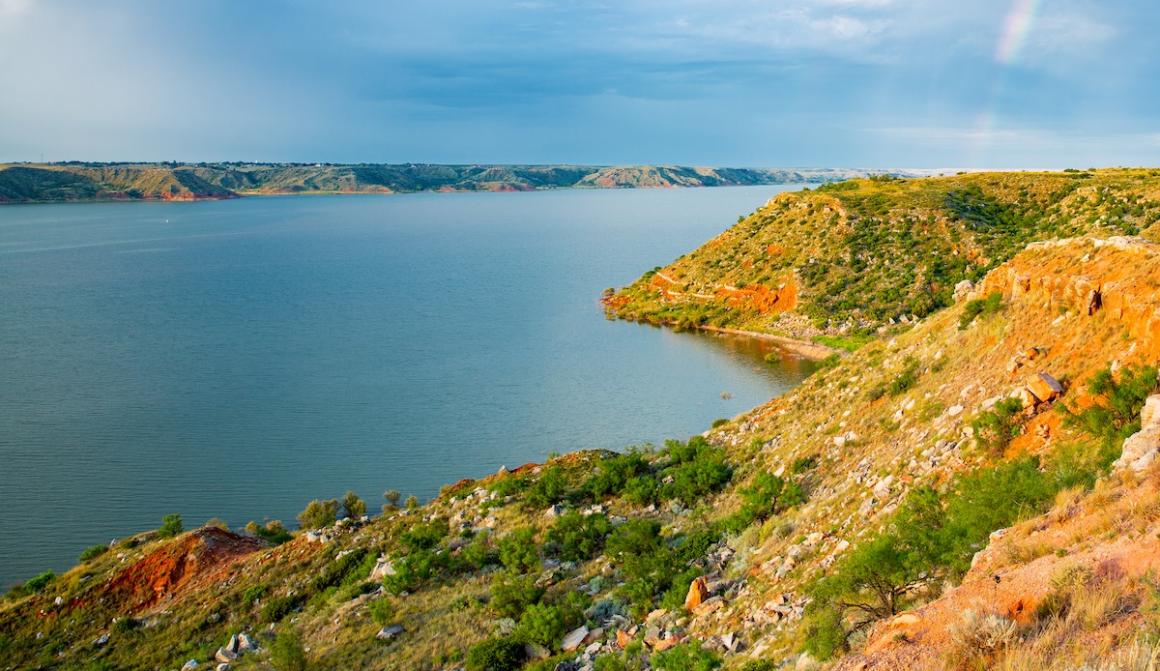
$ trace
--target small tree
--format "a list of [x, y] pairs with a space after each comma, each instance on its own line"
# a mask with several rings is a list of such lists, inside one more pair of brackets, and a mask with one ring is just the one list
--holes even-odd
[[183, 521], [181, 515], [176, 513], [163, 516], [162, 524], [158, 531], [158, 535], [163, 538], [170, 538], [178, 535], [183, 532]]
[[398, 508], [401, 498], [401, 493], [397, 490], [391, 489], [384, 492], [383, 496], [389, 506], [393, 508]]
[[418, 509], [419, 505], [419, 499], [415, 495], [411, 495], [407, 497], [405, 504], [407, 510], [412, 511]]
[[301, 529], [308, 529], [323, 528], [332, 524], [336, 520], [339, 503], [334, 499], [322, 501], [316, 499], [311, 501], [303, 511], [297, 517]]
[[366, 514], [366, 503], [352, 491], [347, 491], [342, 502], [343, 511], [346, 517], [352, 519], [359, 519]]

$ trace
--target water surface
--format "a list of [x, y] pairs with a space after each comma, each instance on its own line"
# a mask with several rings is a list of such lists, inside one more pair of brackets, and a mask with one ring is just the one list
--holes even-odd
[[577, 449], [623, 447], [701, 432], [716, 418], [733, 416], [798, 383], [813, 367], [791, 356], [772, 366], [761, 360], [771, 347], [751, 340], [671, 331], [604, 319], [597, 298], [606, 286], [618, 286], [694, 247], [786, 186], [679, 190], [559, 191], [538, 193], [256, 198], [218, 202], [6, 206], [0, 209], [0, 454], [0, 583], [10, 583], [47, 568], [66, 569], [83, 547], [157, 525], [163, 514], [180, 511], [189, 527], [216, 516], [234, 525], [268, 517], [290, 521], [311, 497], [336, 497], [353, 488], [376, 509], [386, 488], [429, 498], [445, 483]]

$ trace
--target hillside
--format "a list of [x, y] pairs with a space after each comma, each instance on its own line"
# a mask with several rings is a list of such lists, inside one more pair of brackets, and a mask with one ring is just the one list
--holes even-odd
[[254, 164], [250, 163], [144, 164], [111, 164], [73, 162], [53, 164], [0, 164], [0, 203], [55, 202], [97, 200], [187, 200], [228, 198], [237, 196], [312, 193], [395, 193], [425, 191], [523, 191], [553, 188], [637, 188], [719, 186], [794, 183], [822, 183], [870, 173], [850, 170], [795, 170], [732, 168], [695, 168], [670, 166], [462, 165], [402, 164]]
[[82, 563], [62, 576], [43, 575], [13, 590], [0, 607], [0, 669], [176, 669], [227, 663], [231, 669], [643, 669], [766, 669], [833, 664], [843, 669], [978, 668], [1068, 669], [1122, 659], [1126, 670], [1151, 657], [1159, 594], [1149, 576], [1157, 561], [1160, 407], [1154, 364], [1160, 354], [1160, 246], [1137, 237], [1036, 242], [996, 267], [956, 303], [827, 365], [800, 387], [697, 437], [626, 455], [579, 453], [453, 485], [424, 507], [414, 503], [367, 518], [352, 499], [349, 519], [333, 522], [339, 502], [311, 504], [301, 521], [310, 530], [288, 535], [277, 523], [232, 532], [211, 526], [163, 539], [165, 529], [87, 550]]
[[606, 297], [609, 314], [622, 318], [688, 327], [713, 326], [804, 338], [872, 333], [882, 327], [921, 318], [952, 303], [956, 285], [976, 281], [1032, 241], [1082, 235], [1140, 235], [1155, 240], [1160, 233], [1160, 170], [1100, 170], [1045, 173], [976, 173], [925, 179], [870, 178], [827, 184], [813, 190], [780, 194], [705, 245]]

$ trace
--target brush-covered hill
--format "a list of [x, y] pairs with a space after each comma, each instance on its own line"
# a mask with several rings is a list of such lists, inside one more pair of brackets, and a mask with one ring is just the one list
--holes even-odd
[[554, 188], [639, 188], [752, 185], [790, 183], [821, 183], [883, 171], [758, 169], [752, 168], [696, 168], [676, 166], [626, 166], [614, 167], [561, 165], [305, 164], [200, 163], [116, 164], [70, 162], [53, 164], [0, 164], [0, 203], [52, 202], [98, 200], [186, 200], [226, 198], [244, 195], [318, 193], [395, 193], [425, 191], [523, 191]]
[[1046, 173], [974, 173], [940, 178], [898, 179], [888, 176], [839, 182], [800, 192], [781, 194], [696, 250], [647, 273], [631, 285], [605, 297], [610, 314], [629, 319], [687, 327], [710, 326], [808, 338], [818, 336], [869, 333], [887, 324], [921, 318], [952, 303], [955, 287], [965, 281], [975, 282], [1032, 241], [1088, 234], [1160, 237], [1160, 170], [1095, 170]]
[[449, 486], [434, 500], [365, 517], [359, 500], [312, 503], [299, 521], [309, 530], [289, 534], [277, 523], [232, 532], [211, 526], [180, 534], [172, 519], [160, 530], [87, 550], [79, 566], [58, 577], [46, 573], [13, 590], [0, 605], [0, 669], [532, 669], [659, 669], [889, 668], [1136, 669], [1152, 658], [1160, 594], [1153, 580], [1160, 530], [1160, 411], [1155, 364], [1160, 354], [1160, 247], [1137, 236], [1036, 242], [993, 269], [961, 300], [827, 365], [794, 390], [698, 436], [631, 453], [579, 453]]

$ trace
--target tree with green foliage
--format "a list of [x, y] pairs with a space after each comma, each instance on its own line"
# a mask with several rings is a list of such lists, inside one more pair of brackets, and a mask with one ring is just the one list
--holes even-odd
[[529, 526], [514, 530], [501, 539], [498, 543], [500, 560], [504, 567], [511, 571], [518, 573], [524, 573], [540, 567], [540, 560], [537, 545], [535, 541], [535, 530]]
[[526, 608], [533, 604], [538, 603], [544, 592], [542, 588], [536, 587], [534, 577], [508, 574], [499, 574], [493, 581], [490, 588], [490, 594], [489, 607], [500, 617], [507, 617], [518, 620]]
[[566, 626], [564, 616], [560, 609], [554, 605], [540, 603], [529, 605], [522, 614], [515, 632], [516, 637], [524, 641], [540, 645], [550, 649], [556, 649], [566, 632]]
[[297, 517], [300, 528], [306, 530], [324, 528], [336, 522], [339, 503], [336, 499], [320, 500], [315, 499], [309, 502], [307, 506]]
[[565, 561], [584, 561], [592, 558], [599, 554], [603, 547], [604, 541], [612, 528], [607, 516], [602, 514], [583, 515], [577, 512], [570, 512], [559, 517], [556, 522], [547, 532], [547, 548], [558, 558]]
[[344, 516], [349, 519], [356, 520], [362, 518], [366, 513], [366, 503], [352, 491], [347, 491], [343, 498], [342, 505]]
[[562, 468], [557, 465], [546, 467], [541, 473], [540, 477], [526, 490], [525, 501], [531, 508], [545, 508], [563, 500], [567, 494], [567, 482]]
[[1000, 400], [989, 410], [979, 413], [972, 421], [971, 426], [980, 445], [991, 454], [1000, 455], [1021, 430], [1022, 426], [1019, 420], [1023, 409], [1023, 405], [1020, 399], [1012, 397]]
[[1156, 392], [1158, 383], [1158, 368], [1151, 366], [1136, 366], [1126, 367], [1114, 374], [1110, 366], [1094, 374], [1087, 383], [1086, 388], [1093, 402], [1085, 407], [1074, 407], [1064, 404], [1056, 405], [1065, 416], [1067, 423], [1101, 440], [1103, 449], [1109, 463], [1118, 455], [1124, 439], [1140, 430], [1140, 412], [1148, 396]]
[[162, 538], [171, 538], [180, 534], [184, 531], [182, 518], [180, 514], [173, 513], [163, 517], [162, 524], [158, 531], [158, 536]]

